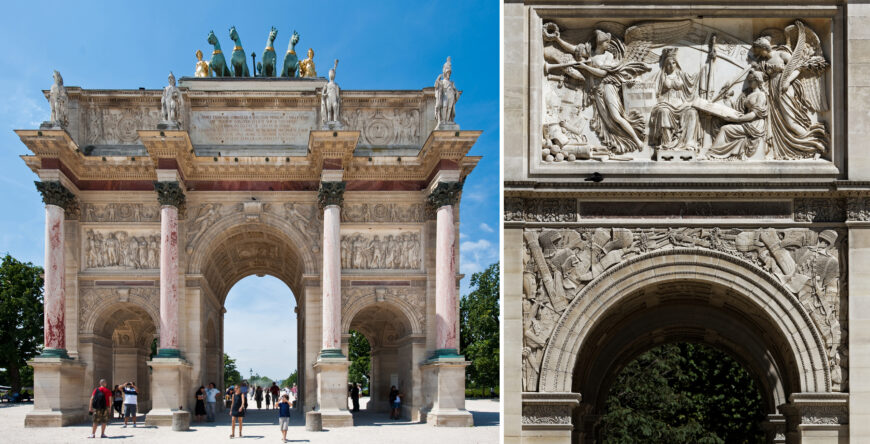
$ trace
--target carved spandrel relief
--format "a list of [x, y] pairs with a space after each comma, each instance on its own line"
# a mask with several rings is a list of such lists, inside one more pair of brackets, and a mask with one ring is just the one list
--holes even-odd
[[378, 233], [357, 232], [355, 233], [342, 233], [340, 243], [342, 269], [370, 270], [421, 270], [422, 258], [421, 235], [416, 232], [400, 232]]
[[357, 204], [346, 204], [342, 207], [341, 218], [341, 222], [357, 223], [376, 222], [415, 222], [420, 223], [425, 222], [426, 218], [425, 205], [421, 204], [371, 204], [367, 203]]
[[350, 314], [347, 309], [354, 306], [363, 299], [375, 295], [375, 302], [386, 301], [384, 302], [398, 301], [403, 303], [412, 310], [418, 325], [422, 327], [425, 325], [426, 304], [425, 299], [425, 289], [416, 287], [403, 287], [399, 288], [391, 287], [346, 287], [341, 290], [343, 312], [341, 318], [346, 319]]
[[118, 302], [129, 302], [142, 308], [156, 319], [159, 312], [159, 287], [126, 288], [106, 287], [89, 287], [80, 289], [79, 304], [79, 331], [83, 332], [93, 316], [98, 316], [101, 309]]
[[421, 115], [419, 109], [352, 108], [344, 110], [341, 116], [342, 123], [346, 129], [361, 131], [359, 145], [380, 146], [394, 145], [417, 146], [422, 145], [421, 136]]
[[588, 29], [562, 29], [557, 23], [548, 21], [543, 24], [542, 155], [543, 162], [586, 160], [646, 160], [669, 161], [710, 160], [786, 160], [830, 158], [830, 135], [825, 123], [830, 115], [827, 104], [825, 76], [829, 67], [818, 33], [798, 19], [782, 28], [768, 28], [755, 35], [734, 36], [691, 20], [642, 22], [628, 26], [614, 22], [600, 22]]
[[83, 269], [134, 270], [154, 270], [159, 268], [160, 249], [159, 231], [140, 231], [102, 230], [88, 229], [83, 237]]
[[93, 203], [83, 203], [81, 206], [82, 222], [159, 222], [159, 208], [155, 205], [123, 203], [95, 204]]
[[826, 342], [833, 391], [840, 391], [844, 388], [847, 351], [844, 325], [847, 319], [841, 314], [842, 250], [845, 234], [836, 230], [815, 230], [807, 228], [776, 229], [770, 228], [749, 229], [691, 228], [598, 228], [592, 229], [526, 230], [524, 236], [523, 272], [524, 366], [524, 391], [536, 391], [542, 356], [555, 324], [570, 304], [590, 282], [615, 265], [648, 252], [678, 248], [697, 248], [715, 251], [745, 260], [763, 269], [799, 299]]

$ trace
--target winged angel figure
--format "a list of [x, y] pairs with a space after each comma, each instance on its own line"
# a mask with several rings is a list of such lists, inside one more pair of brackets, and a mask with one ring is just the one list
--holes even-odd
[[[688, 20], [667, 22], [643, 23], [625, 29], [623, 25], [612, 22], [602, 22], [597, 24], [593, 36], [594, 51], [587, 60], [578, 61], [577, 67], [588, 75], [588, 79], [594, 111], [591, 127], [597, 134], [602, 143], [618, 155], [642, 150], [644, 145], [645, 121], [644, 116], [636, 111], [628, 111], [624, 108], [621, 91], [623, 85], [631, 85], [637, 77], [651, 70], [650, 64], [658, 63], [659, 57], [651, 49], [676, 42], [691, 29], [692, 23]], [[624, 30], [625, 44], [616, 35]]]
[[824, 125], [815, 119], [816, 113], [828, 110], [822, 82], [823, 76], [828, 64], [823, 55], [818, 35], [800, 21], [796, 21], [785, 29], [785, 45], [773, 45], [773, 35], [763, 35], [753, 42], [753, 53], [758, 60], [757, 64], [769, 77], [770, 110], [769, 119], [770, 136], [768, 143], [766, 157], [770, 159], [794, 159], [819, 158], [826, 150], [829, 143], [829, 135]]

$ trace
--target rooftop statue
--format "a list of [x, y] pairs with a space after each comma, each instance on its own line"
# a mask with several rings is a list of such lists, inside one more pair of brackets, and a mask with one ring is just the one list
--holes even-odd
[[232, 26], [229, 31], [230, 37], [235, 43], [232, 54], [230, 63], [232, 67], [234, 77], [250, 77], [250, 74], [245, 55], [240, 38], [236, 30], [235, 26]]
[[450, 79], [452, 72], [452, 66], [450, 56], [442, 67], [442, 73], [437, 77], [435, 85], [435, 113], [438, 124], [437, 129], [454, 129], [459, 127], [454, 123], [455, 116], [455, 105], [461, 93], [456, 89], [454, 82]]
[[317, 76], [313, 59], [314, 53], [313, 49], [309, 48], [308, 53], [308, 57], [299, 63], [299, 77], [315, 77]]
[[175, 130], [180, 129], [180, 125], [178, 117], [178, 113], [181, 103], [181, 96], [180, 92], [176, 86], [176, 78], [171, 71], [168, 77], [168, 85], [164, 88], [161, 100], [161, 121], [158, 125], [158, 129], [166, 129]]
[[230, 77], [232, 76], [221, 49], [221, 48], [218, 40], [212, 29], [209, 33], [207, 40], [214, 47], [211, 60], [209, 64], [211, 70], [215, 77]]
[[266, 47], [263, 52], [262, 59], [262, 67], [260, 76], [265, 77], [276, 77], [277, 73], [276, 62], [277, 62], [276, 55], [273, 44], [277, 36], [278, 30], [274, 27], [272, 27], [268, 37]]
[[294, 77], [301, 76], [301, 72], [297, 74], [299, 67], [299, 60], [295, 51], [295, 46], [299, 40], [299, 34], [294, 30], [289, 43], [288, 49], [285, 55], [281, 77]]
[[211, 70], [208, 62], [202, 60], [203, 55], [201, 50], [197, 50], [195, 54], [197, 59], [195, 74], [195, 77], [210, 77], [211, 73]]
[[43, 128], [53, 128], [58, 129], [65, 128], [68, 124], [68, 96], [64, 86], [61, 74], [55, 70], [53, 74], [54, 82], [50, 89], [49, 99], [51, 110], [50, 122], [45, 122], [40, 126]]
[[340, 126], [339, 120], [340, 112], [340, 87], [334, 82], [338, 61], [336, 58], [334, 66], [329, 72], [329, 80], [324, 89], [321, 96], [321, 114], [324, 127], [330, 129], [334, 129]]

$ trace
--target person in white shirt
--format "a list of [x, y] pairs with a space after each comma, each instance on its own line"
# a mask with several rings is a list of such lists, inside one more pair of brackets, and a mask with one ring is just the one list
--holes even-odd
[[207, 422], [213, 422], [215, 421], [216, 395], [221, 392], [216, 388], [215, 383], [210, 383], [206, 392], [206, 404], [205, 404], [207, 415]]
[[132, 418], [133, 426], [135, 428], [137, 424], [137, 403], [138, 393], [134, 382], [131, 381], [124, 385], [123, 390], [124, 398], [123, 402], [124, 406], [124, 428], [127, 428], [128, 418]]

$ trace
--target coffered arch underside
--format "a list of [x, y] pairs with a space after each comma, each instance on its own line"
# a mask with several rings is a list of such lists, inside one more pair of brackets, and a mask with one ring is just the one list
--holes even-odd
[[776, 280], [754, 265], [728, 255], [701, 249], [682, 248], [661, 252], [652, 252], [621, 263], [604, 273], [584, 288], [572, 302], [557, 323], [545, 349], [540, 376], [540, 392], [571, 392], [576, 362], [583, 346], [596, 343], [593, 333], [609, 315], [645, 288], [677, 282], [698, 282], [728, 289], [728, 295], [751, 307], [754, 312], [750, 315], [762, 320], [770, 335], [783, 340], [789, 350], [783, 352], [796, 368], [790, 369], [797, 379], [795, 388], [803, 392], [831, 392], [831, 371], [826, 358], [825, 342], [801, 302]]

